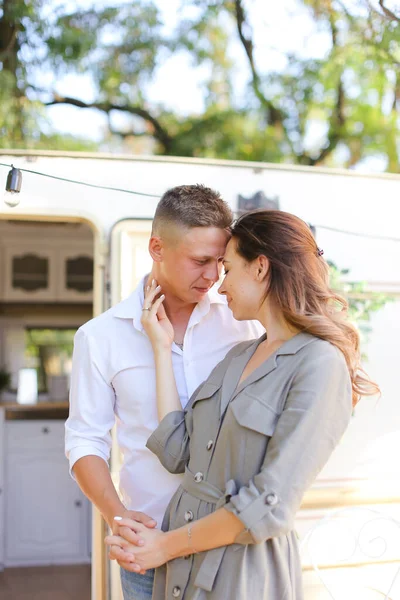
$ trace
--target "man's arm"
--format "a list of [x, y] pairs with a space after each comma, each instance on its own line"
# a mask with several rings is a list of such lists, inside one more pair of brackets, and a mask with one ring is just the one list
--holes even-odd
[[[76, 462], [73, 468], [74, 475], [82, 491], [97, 508], [111, 529], [115, 530], [117, 524], [114, 520], [114, 516], [128, 517], [140, 522], [149, 527], [154, 527], [157, 523], [148, 516], [141, 512], [128, 510], [122, 503], [115, 488], [107, 465], [104, 460], [96, 456], [85, 456]], [[140, 540], [139, 535], [136, 540]]]
[[133, 519], [139, 521], [148, 526], [153, 527], [150, 517], [134, 511], [128, 511], [122, 504], [112, 481], [107, 462], [109, 458], [111, 446], [111, 437], [110, 433], [115, 421], [114, 409], [115, 399], [114, 390], [105, 375], [105, 367], [102, 363], [102, 358], [95, 340], [81, 328], [75, 336], [70, 396], [70, 414], [65, 426], [66, 434], [65, 438], [66, 454], [69, 459], [71, 474], [76, 480], [83, 492], [99, 510], [108, 524], [115, 532], [114, 517], [129, 515]]

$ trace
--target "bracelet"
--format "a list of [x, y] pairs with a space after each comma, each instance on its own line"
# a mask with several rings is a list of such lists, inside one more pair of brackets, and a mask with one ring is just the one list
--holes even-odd
[[193, 548], [192, 543], [192, 525], [189, 525], [187, 529], [188, 539], [188, 544], [192, 554], [196, 554], [198, 552]]

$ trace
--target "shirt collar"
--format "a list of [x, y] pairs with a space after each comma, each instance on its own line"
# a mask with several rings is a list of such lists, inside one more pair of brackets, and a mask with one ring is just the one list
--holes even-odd
[[[287, 341], [283, 342], [281, 346], [275, 351], [276, 356], [283, 355], [294, 355], [305, 346], [312, 342], [317, 340], [316, 336], [315, 336], [304, 331], [300, 331]], [[263, 333], [259, 338], [255, 340], [245, 349], [243, 353], [247, 353], [249, 354], [254, 353], [255, 349], [264, 341], [267, 339], [267, 333]]]
[[316, 337], [306, 332], [301, 331], [285, 342], [281, 346], [277, 351], [277, 355], [290, 355], [295, 354], [301, 349], [305, 346], [312, 342], [316, 340]]
[[148, 275], [144, 276], [135, 289], [127, 298], [116, 305], [113, 309], [113, 313], [114, 317], [125, 319], [133, 319], [135, 328], [143, 332], [143, 328], [141, 324], [141, 316], [144, 299], [144, 282]]
[[[122, 301], [113, 308], [113, 313], [115, 317], [125, 319], [133, 319], [135, 328], [142, 332], [141, 317], [144, 299], [144, 283], [148, 276], [146, 274], [141, 280], [134, 291], [126, 299]], [[192, 317], [198, 322], [209, 312], [211, 304], [226, 304], [226, 299], [218, 293], [218, 281], [208, 293], [197, 305], [192, 313]], [[191, 318], [191, 324], [194, 324], [192, 320]]]

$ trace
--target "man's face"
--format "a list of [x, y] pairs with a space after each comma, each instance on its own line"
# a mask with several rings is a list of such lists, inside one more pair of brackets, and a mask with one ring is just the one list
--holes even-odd
[[159, 263], [160, 279], [163, 288], [163, 292], [174, 296], [183, 302], [198, 303], [218, 280], [222, 269], [222, 261], [229, 238], [228, 232], [219, 228], [211, 227], [196, 227], [188, 230], [180, 228], [171, 240], [163, 242], [162, 259]]

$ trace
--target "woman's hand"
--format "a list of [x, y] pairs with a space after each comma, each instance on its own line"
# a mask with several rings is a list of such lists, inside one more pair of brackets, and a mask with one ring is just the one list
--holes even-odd
[[[120, 535], [110, 535], [105, 538], [106, 544], [111, 547], [110, 552], [110, 558], [120, 560], [127, 564], [129, 570], [136, 572], [143, 573], [148, 569], [159, 567], [167, 562], [170, 558], [167, 551], [166, 534], [160, 530], [148, 528], [142, 524], [131, 519], [123, 519], [118, 521]], [[141, 546], [134, 545], [129, 541], [132, 536], [136, 538], [138, 534], [143, 541]]]
[[167, 316], [163, 305], [164, 295], [157, 297], [161, 290], [161, 286], [157, 286], [157, 282], [153, 279], [151, 285], [146, 287], [143, 307], [142, 312], [141, 322], [152, 344], [154, 351], [161, 348], [170, 348], [174, 339], [174, 332], [173, 327]]

